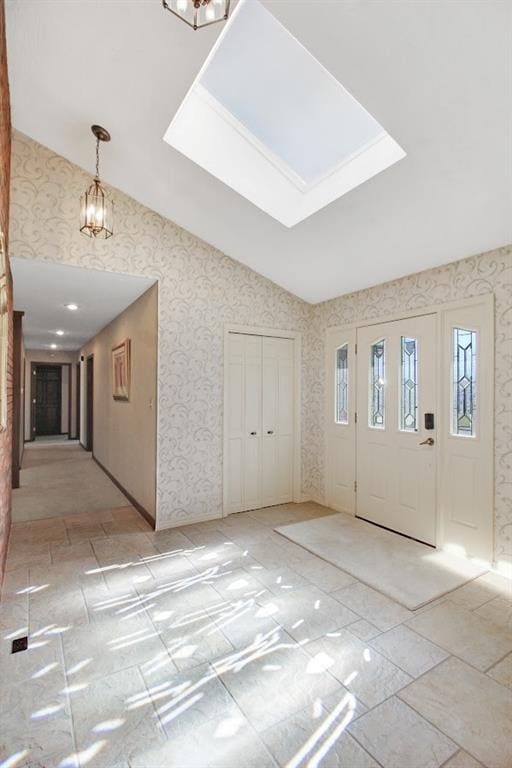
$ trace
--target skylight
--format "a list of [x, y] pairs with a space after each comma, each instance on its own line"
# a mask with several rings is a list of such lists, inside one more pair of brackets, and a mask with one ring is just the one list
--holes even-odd
[[402, 149], [364, 108], [276, 19], [258, 0], [240, 0], [164, 136], [165, 141], [286, 226], [293, 226], [405, 156]]

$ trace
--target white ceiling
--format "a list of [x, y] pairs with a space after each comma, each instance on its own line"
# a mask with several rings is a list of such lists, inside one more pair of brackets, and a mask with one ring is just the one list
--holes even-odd
[[321, 65], [276, 19], [258, 0], [239, 2], [228, 23], [223, 28], [217, 45], [200, 75], [201, 85], [276, 156], [280, 158], [306, 183], [314, 183], [366, 144], [374, 142], [382, 133], [382, 128]]
[[426, 2], [354, 0], [299, 2], [264, 0], [264, 4], [394, 137], [407, 153], [408, 157], [289, 230], [165, 143], [163, 135], [221, 30], [222, 24], [195, 32], [163, 9], [160, 0], [44, 0], [7, 0], [8, 52], [14, 126], [82, 167], [93, 170], [93, 141], [88, 128], [93, 121], [106, 126], [114, 138], [103, 154], [102, 167], [105, 180], [308, 301], [318, 301], [512, 242], [511, 189], [511, 155], [512, 3], [496, 0], [471, 0]]
[[240, 0], [164, 136], [165, 141], [286, 226], [293, 226], [404, 157], [404, 152], [374, 119], [276, 19], [258, 0]]
[[[24, 341], [26, 349], [50, 349], [53, 342], [60, 351], [71, 351], [79, 349], [155, 283], [156, 279], [34, 261], [13, 257], [11, 261], [14, 287], [14, 309], [25, 312], [23, 320]], [[64, 305], [74, 302], [80, 308], [76, 311], [71, 311]], [[56, 330], [64, 330], [64, 336], [56, 336]]]

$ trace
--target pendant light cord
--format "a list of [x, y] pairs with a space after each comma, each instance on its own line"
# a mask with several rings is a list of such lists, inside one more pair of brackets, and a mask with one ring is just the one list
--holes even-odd
[[98, 137], [97, 136], [96, 143], [96, 179], [99, 180], [99, 147], [100, 141]]

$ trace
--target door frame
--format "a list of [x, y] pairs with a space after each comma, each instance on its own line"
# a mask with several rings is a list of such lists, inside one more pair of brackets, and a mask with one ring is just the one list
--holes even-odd
[[[85, 392], [84, 394], [85, 416], [84, 422], [86, 430], [86, 443], [81, 443], [85, 450], [93, 453], [94, 441], [94, 437], [93, 433], [94, 429], [94, 354], [86, 355], [85, 362]], [[89, 386], [89, 365], [91, 365], [91, 376], [92, 386]]]
[[81, 433], [80, 414], [81, 392], [81, 373], [80, 362], [75, 363], [75, 383], [76, 381], [75, 390], [76, 388], [75, 396], [75, 408], [76, 412], [75, 425], [76, 439], [80, 442]]
[[228, 410], [229, 334], [238, 334], [265, 337], [289, 339], [293, 341], [294, 393], [294, 434], [293, 457], [293, 502], [298, 503], [303, 502], [302, 491], [301, 452], [301, 372], [302, 350], [302, 334], [298, 332], [259, 326], [252, 326], [224, 323], [224, 362], [223, 385], [224, 389], [223, 400], [223, 500], [222, 518], [228, 516], [227, 488], [228, 484]]
[[[491, 292], [465, 299], [410, 309], [394, 313], [361, 320], [346, 324], [327, 328], [325, 334], [325, 358], [326, 384], [332, 362], [330, 352], [329, 335], [336, 333], [356, 332], [357, 345], [357, 330], [363, 328], [425, 315], [434, 315], [436, 319], [436, 341], [441, 363], [438, 367], [437, 382], [436, 412], [439, 418], [446, 413], [449, 417], [450, 395], [445, 385], [449, 369], [449, 363], [442, 354], [444, 347], [445, 317], [449, 311], [460, 310], [476, 305], [483, 305], [492, 320], [492, 349], [487, 352], [489, 376], [491, 376], [489, 409], [492, 413], [491, 426], [491, 443], [493, 447], [489, 468], [492, 478], [492, 490], [489, 513], [492, 518], [492, 527], [494, 531], [494, 517], [495, 505], [494, 442], [495, 410], [494, 406], [495, 384], [494, 376], [495, 344], [496, 338], [494, 314], [494, 293]], [[438, 452], [437, 457], [436, 488], [436, 529], [435, 546], [442, 549], [444, 542], [444, 520], [442, 516], [443, 500], [443, 489], [441, 468], [446, 448], [447, 435], [445, 429], [437, 429]], [[324, 500], [327, 505], [331, 502], [328, 496], [329, 480], [327, 475], [329, 464], [329, 435], [328, 428], [332, 418], [332, 405], [327, 395], [327, 387], [325, 387], [324, 430]], [[354, 516], [357, 516], [357, 427], [353, 439], [354, 467], [354, 490], [355, 495]], [[357, 402], [357, 364], [351, 378], [352, 399], [355, 404], [355, 411], [359, 410]], [[493, 551], [490, 551], [488, 561], [493, 562]]]
[[24, 400], [25, 382], [24, 378], [25, 366], [24, 357], [22, 366], [22, 354], [23, 333], [22, 329], [23, 311], [13, 311], [13, 372], [12, 376], [13, 382], [13, 410], [12, 433], [12, 489], [20, 488], [20, 472], [23, 454], [24, 438]]
[[[41, 361], [31, 361], [30, 376], [30, 438], [24, 442], [33, 442], [35, 439], [35, 404], [34, 381], [34, 374], [37, 366], [55, 367], [61, 369], [61, 381], [62, 379], [62, 369], [67, 366], [68, 368], [68, 432], [60, 432], [61, 435], [67, 435], [70, 440], [71, 430], [71, 409], [72, 387], [72, 364], [68, 362], [57, 363]], [[61, 401], [61, 425], [62, 423], [62, 399]]]

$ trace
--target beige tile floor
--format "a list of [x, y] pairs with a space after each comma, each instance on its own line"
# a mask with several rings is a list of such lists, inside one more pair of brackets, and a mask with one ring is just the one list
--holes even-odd
[[[274, 526], [329, 513], [315, 504], [291, 504], [155, 534], [131, 507], [14, 524], [0, 611], [0, 768], [68, 768], [85, 766], [109, 768], [375, 768], [512, 768], [512, 672], [511, 583], [494, 575], [483, 576], [417, 612], [408, 611], [275, 533]], [[29, 632], [29, 651], [10, 655], [11, 639]]]

